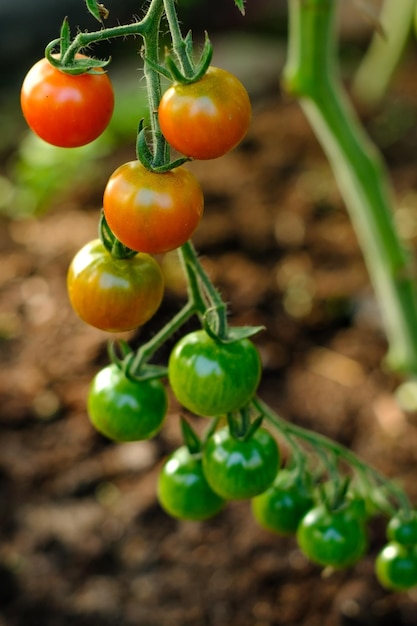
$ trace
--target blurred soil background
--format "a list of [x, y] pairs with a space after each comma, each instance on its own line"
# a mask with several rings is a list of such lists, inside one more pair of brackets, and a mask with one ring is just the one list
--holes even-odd
[[[19, 86], [26, 71], [42, 54], [46, 42], [56, 37], [61, 19], [66, 13], [74, 27], [95, 29], [80, 0], [38, 3], [17, 1], [0, 6], [1, 43], [0, 154], [0, 626], [304, 626], [417, 626], [417, 593], [389, 594], [378, 585], [373, 574], [373, 559], [384, 542], [384, 519], [371, 522], [369, 554], [354, 568], [326, 576], [300, 554], [294, 540], [276, 537], [257, 527], [246, 502], [230, 504], [217, 518], [205, 523], [181, 523], [166, 517], [155, 500], [156, 477], [164, 457], [180, 443], [179, 408], [172, 399], [164, 431], [154, 441], [115, 445], [92, 431], [85, 410], [87, 388], [96, 371], [106, 364], [107, 335], [78, 321], [68, 305], [65, 282], [67, 266], [80, 247], [96, 236], [103, 186], [117, 165], [134, 157], [134, 133], [145, 106], [137, 42], [110, 45], [115, 60], [110, 71], [119, 101], [114, 122], [104, 137], [85, 149], [67, 152], [40, 144], [27, 132], [18, 107]], [[400, 409], [393, 394], [400, 380], [384, 369], [385, 339], [359, 247], [327, 163], [297, 104], [280, 94], [279, 77], [285, 58], [285, 2], [249, 1], [245, 20], [228, 1], [199, 3], [184, 2], [184, 24], [199, 35], [206, 28], [213, 33], [216, 63], [235, 72], [249, 88], [255, 109], [249, 135], [236, 151], [216, 161], [189, 165], [201, 181], [206, 197], [206, 213], [194, 239], [206, 266], [230, 306], [232, 324], [264, 324], [267, 330], [255, 338], [265, 366], [260, 395], [286, 418], [339, 440], [407, 489], [413, 502], [417, 502], [417, 420], [415, 414]], [[392, 174], [398, 224], [411, 247], [417, 247], [417, 47], [413, 42], [380, 109], [363, 121], [382, 151]], [[175, 253], [160, 258], [167, 280], [166, 298], [157, 316], [140, 331], [124, 336], [136, 346], [154, 333], [181, 306], [185, 293]], [[368, 44], [371, 26], [353, 3], [343, 3], [341, 52], [344, 72], [349, 75]], [[137, 3], [108, 1], [112, 24], [138, 13]], [[167, 357], [169, 346], [157, 356], [163, 362]]]

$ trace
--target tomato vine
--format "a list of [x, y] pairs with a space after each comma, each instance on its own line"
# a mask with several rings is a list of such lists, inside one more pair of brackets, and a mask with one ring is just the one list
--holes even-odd
[[[66, 83], [82, 86], [87, 79], [94, 96], [97, 81], [110, 85], [106, 72], [110, 59], [100, 61], [80, 53], [101, 40], [130, 36], [142, 38], [141, 52], [148, 97], [150, 128], [138, 119], [137, 160], [121, 165], [110, 177], [104, 191], [103, 210], [100, 219], [100, 240], [89, 243], [75, 257], [68, 272], [68, 290], [72, 306], [84, 321], [109, 332], [135, 328], [147, 322], [161, 305], [164, 279], [154, 256], [177, 248], [187, 282], [187, 301], [173, 318], [135, 351], [125, 342], [109, 342], [110, 364], [99, 372], [92, 383], [88, 398], [88, 411], [92, 424], [104, 435], [119, 442], [154, 437], [163, 426], [167, 410], [167, 393], [162, 379], [166, 378], [180, 404], [194, 414], [214, 418], [202, 442], [183, 419], [184, 446], [172, 453], [161, 471], [157, 495], [164, 510], [181, 519], [206, 519], [222, 510], [227, 500], [252, 498], [254, 515], [265, 526], [277, 532], [296, 535], [301, 550], [315, 563], [336, 568], [349, 566], [362, 557], [367, 545], [367, 518], [380, 512], [392, 519], [387, 532], [388, 543], [377, 559], [377, 577], [388, 588], [405, 589], [417, 584], [417, 527], [415, 514], [406, 493], [342, 445], [280, 418], [256, 395], [261, 373], [261, 360], [252, 337], [262, 328], [229, 326], [227, 305], [207, 274], [190, 239], [203, 214], [203, 193], [196, 178], [185, 168], [187, 160], [218, 158], [234, 148], [244, 137], [250, 121], [251, 109], [248, 94], [236, 77], [211, 65], [212, 47], [207, 33], [202, 53], [196, 57], [191, 34], [182, 35], [174, 0], [151, 0], [142, 20], [105, 29], [108, 10], [95, 0], [86, 0], [87, 8], [103, 27], [93, 32], [78, 32], [72, 40], [68, 20], [64, 19], [59, 38], [47, 45], [42, 65], [50, 71], [41, 78], [42, 88], [55, 88], [73, 115], [72, 126], [65, 125], [66, 145], [71, 146], [71, 134], [91, 118], [91, 105], [87, 100], [77, 112], [66, 98]], [[304, 99], [307, 111], [316, 110], [338, 138], [340, 150], [337, 173], [352, 149], [377, 185], [364, 195], [371, 209], [376, 198], [385, 200], [379, 160], [362, 150], [334, 84], [327, 46], [318, 43], [317, 33], [332, 38], [330, 1], [289, 0], [293, 44], [285, 75], [287, 88]], [[379, 224], [382, 234], [371, 250], [384, 251], [383, 238], [390, 239], [392, 253], [387, 262], [395, 267], [383, 284], [397, 303], [397, 322], [405, 320], [398, 296], [413, 299], [409, 284], [399, 274], [406, 262], [387, 221]], [[42, 136], [43, 131], [29, 117], [36, 103], [37, 115], [46, 128], [58, 111], [51, 98], [38, 96], [29, 80], [30, 72], [22, 90], [22, 108], [30, 126]], [[181, 338], [173, 349], [166, 368], [151, 363], [156, 352], [195, 315], [202, 328]], [[166, 21], [171, 39], [171, 48], [160, 61], [161, 20]], [[288, 446], [289, 467], [280, 469], [281, 446]], [[325, 69], [330, 77], [325, 92], [316, 75]], [[352, 167], [353, 184], [360, 190], [364, 179]], [[173, 84], [163, 95], [160, 76], [170, 79]], [[99, 124], [89, 141], [102, 131], [106, 122]], [[239, 11], [244, 12], [243, 0], [235, 0]], [[172, 161], [172, 148], [182, 153]], [[368, 236], [371, 224], [365, 221]]]

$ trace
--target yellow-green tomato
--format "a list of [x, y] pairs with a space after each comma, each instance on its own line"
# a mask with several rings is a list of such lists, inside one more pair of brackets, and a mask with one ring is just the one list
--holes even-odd
[[379, 553], [376, 559], [375, 566], [376, 575], [378, 580], [382, 586], [388, 589], [398, 591], [405, 591], [417, 585], [417, 546], [408, 546], [393, 542], [389, 542]]
[[186, 446], [182, 446], [172, 453], [164, 465], [159, 475], [157, 491], [159, 503], [168, 514], [178, 519], [199, 521], [210, 518], [217, 514], [223, 507], [225, 503], [223, 499], [212, 490], [208, 484], [202, 469], [201, 455], [191, 454]]
[[169, 358], [168, 371], [169, 382], [178, 401], [186, 408], [197, 415], [206, 416], [218, 416], [238, 410], [252, 399], [258, 386], [261, 374], [261, 364], [259, 354], [253, 343], [247, 338], [225, 343], [212, 338], [203, 329], [186, 334], [175, 346]]
[[167, 411], [168, 405], [167, 392], [162, 382], [158, 379], [135, 381], [128, 379], [117, 365], [112, 364], [99, 371], [93, 380], [89, 390], [87, 407], [90, 419], [94, 427], [101, 433], [110, 439], [120, 442], [124, 442], [149, 439], [155, 436], [161, 430]]
[[280, 454], [278, 446], [273, 436], [263, 428], [258, 428], [248, 439], [244, 440], [235, 438], [230, 431], [229, 427], [224, 427], [208, 438], [203, 450], [203, 469], [208, 482], [212, 489], [222, 497], [229, 500], [249, 499], [265, 491], [272, 483], [277, 473], [280, 462]]
[[161, 269], [155, 259], [149, 255], [142, 253], [127, 259], [115, 259], [105, 248], [100, 240], [96, 239], [85, 245], [75, 256], [70, 265], [67, 278], [68, 295], [73, 309], [83, 321], [95, 327], [108, 332], [121, 332], [137, 328], [145, 323], [155, 314], [161, 303], [164, 290], [164, 281]]

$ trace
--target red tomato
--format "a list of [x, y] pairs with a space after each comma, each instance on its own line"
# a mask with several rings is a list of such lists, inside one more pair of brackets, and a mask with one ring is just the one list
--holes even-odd
[[245, 136], [251, 120], [251, 105], [247, 91], [235, 76], [225, 70], [210, 66], [205, 75], [198, 81], [188, 84], [175, 83], [163, 94], [158, 111], [160, 128], [168, 143], [179, 152], [189, 157], [202, 160], [217, 158], [232, 150]]
[[103, 206], [104, 212], [108, 225], [117, 238], [126, 246], [134, 250], [154, 254], [163, 253], [179, 247], [188, 240], [196, 228], [203, 214], [204, 200], [201, 188], [195, 177], [182, 166], [165, 173], [150, 172], [138, 160], [122, 164], [111, 176], [104, 191]]
[[86, 73], [78, 75], [69, 75], [52, 66], [44, 57], [31, 68], [24, 79], [21, 91], [21, 105], [24, 116], [29, 126], [40, 138], [53, 145], [61, 147], [78, 147], [89, 143], [98, 137], [106, 128], [111, 118], [114, 107], [114, 95], [112, 85], [108, 76], [101, 68], [92, 73]]
[[106, 249], [98, 238], [87, 244], [76, 254], [70, 266], [67, 279], [68, 293], [72, 307], [82, 320], [95, 327], [110, 332], [122, 332], [136, 328], [150, 319], [159, 307], [163, 297], [164, 285], [162, 273], [155, 259], [146, 254], [140, 254], [128, 259], [115, 259]]

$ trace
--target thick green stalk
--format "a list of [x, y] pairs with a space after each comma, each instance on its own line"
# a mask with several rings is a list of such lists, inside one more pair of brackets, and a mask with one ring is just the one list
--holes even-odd
[[393, 220], [391, 192], [383, 162], [377, 150], [367, 137], [341, 86], [336, 66], [335, 17], [336, 0], [289, 0], [289, 53], [284, 75], [284, 84], [288, 92], [297, 97], [317, 137], [329, 159], [358, 237], [384, 321], [389, 345], [387, 361], [390, 368], [412, 375], [417, 374], [417, 296], [412, 258], [400, 242]]
[[413, 22], [416, 4], [416, 0], [385, 0], [379, 18], [382, 32], [375, 30], [371, 43], [356, 72], [352, 85], [352, 92], [357, 100], [363, 105], [370, 109], [374, 108], [378, 105], [385, 94], [389, 83], [401, 57], [408, 40]]

